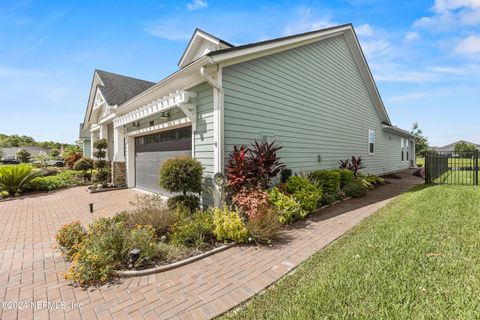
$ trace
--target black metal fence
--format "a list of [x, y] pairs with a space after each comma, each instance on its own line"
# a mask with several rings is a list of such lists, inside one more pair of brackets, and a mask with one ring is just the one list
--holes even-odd
[[474, 150], [476, 151], [451, 152], [427, 151], [425, 155], [425, 179], [426, 183], [450, 184], [467, 185], [478, 185], [479, 157], [479, 150]]

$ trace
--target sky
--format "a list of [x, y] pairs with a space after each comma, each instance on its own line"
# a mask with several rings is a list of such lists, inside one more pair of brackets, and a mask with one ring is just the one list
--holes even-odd
[[151, 81], [159, 81], [178, 69], [177, 63], [195, 28], [200, 28], [236, 45], [274, 38], [346, 23], [353, 24], [389, 115], [394, 125], [410, 130], [413, 122], [418, 122], [431, 145], [441, 146], [460, 139], [480, 143], [480, 0], [422, 0], [400, 1], [374, 0], [302, 1], [225, 1], [203, 0], [169, 1], [88, 1], [55, 1], [1, 0], [0, 5], [0, 133], [28, 135], [40, 141], [49, 140], [72, 143], [78, 138], [78, 126], [83, 120], [94, 69], [100, 69]]

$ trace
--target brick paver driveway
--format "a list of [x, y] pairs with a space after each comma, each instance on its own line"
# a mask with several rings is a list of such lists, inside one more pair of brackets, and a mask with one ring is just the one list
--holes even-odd
[[88, 204], [94, 202], [95, 216], [112, 214], [126, 208], [136, 194], [131, 189], [90, 195], [84, 188], [74, 188], [50, 194], [4, 202], [0, 202], [0, 303], [0, 319], [149, 319], [166, 319], [170, 318], [195, 319], [211, 318], [222, 313], [240, 303], [271, 284], [311, 255], [331, 242], [387, 203], [394, 197], [422, 180], [413, 176], [411, 169], [401, 174], [403, 178], [381, 187], [363, 198], [349, 200], [321, 211], [309, 219], [290, 228], [283, 233], [283, 240], [270, 247], [245, 246], [232, 248], [186, 266], [159, 274], [122, 280], [121, 283], [88, 290], [73, 287], [62, 278], [68, 266], [55, 248], [54, 237], [56, 230], [65, 223], [76, 220], [88, 223], [92, 218], [88, 212]]

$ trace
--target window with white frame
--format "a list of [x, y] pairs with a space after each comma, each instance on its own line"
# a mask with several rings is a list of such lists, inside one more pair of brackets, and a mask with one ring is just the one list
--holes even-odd
[[375, 147], [376, 139], [376, 135], [374, 130], [368, 130], [368, 143], [369, 141], [368, 150], [368, 154], [370, 155], [374, 155], [375, 153]]

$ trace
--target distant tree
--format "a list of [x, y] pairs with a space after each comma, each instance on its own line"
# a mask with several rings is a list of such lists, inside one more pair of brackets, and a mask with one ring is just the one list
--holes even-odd
[[57, 148], [53, 148], [49, 153], [49, 157], [53, 158], [54, 159], [58, 157], [59, 157], [60, 153], [60, 152]]
[[24, 149], [19, 149], [16, 154], [18, 159], [21, 163], [28, 163], [31, 157], [31, 153]]
[[419, 127], [419, 126], [418, 122], [414, 122], [412, 126], [411, 134], [415, 135], [414, 141], [415, 139], [415, 152], [417, 157], [425, 157], [425, 152], [429, 149], [427, 137], [423, 136], [423, 132]]
[[463, 157], [472, 157], [477, 149], [475, 145], [462, 141], [461, 141], [457, 143], [456, 142], [454, 149], [454, 153]]

